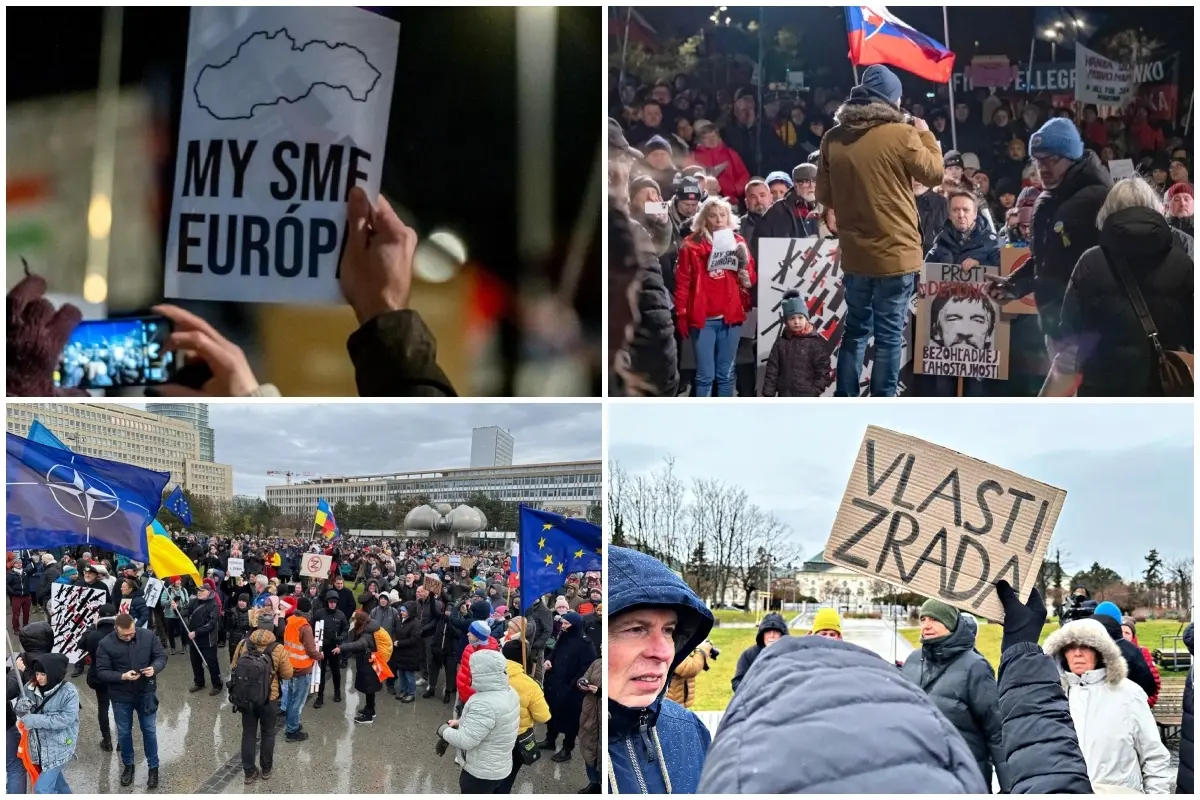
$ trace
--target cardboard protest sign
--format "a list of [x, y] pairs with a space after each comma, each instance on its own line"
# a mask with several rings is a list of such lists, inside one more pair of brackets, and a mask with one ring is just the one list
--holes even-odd
[[351, 187], [362, 186], [373, 201], [379, 192], [399, 39], [399, 25], [372, 12], [350, 7], [200, 7], [192, 7], [174, 188], [165, 263], [165, 296], [206, 300], [324, 304], [342, 302], [336, 274], [346, 235], [346, 201]]
[[301, 558], [301, 575], [309, 577], [325, 578], [329, 577], [332, 563], [332, 555], [311, 554], [304, 554]]
[[1126, 178], [1134, 178], [1138, 176], [1132, 159], [1111, 159], [1107, 165], [1111, 176], [1114, 182]]
[[231, 558], [228, 559], [227, 566], [227, 575], [234, 577], [239, 577], [245, 574], [244, 558]]
[[431, 574], [425, 574], [423, 577], [423, 585], [426, 590], [432, 593], [439, 593], [441, 590], [442, 583], [438, 576]]
[[737, 244], [733, 231], [728, 229], [714, 231], [712, 236], [713, 246], [708, 262], [707, 269], [709, 273], [725, 270], [736, 271], [738, 267], [736, 253]]
[[54, 583], [51, 588], [51, 598], [50, 623], [54, 636], [53, 652], [67, 655], [70, 663], [74, 664], [84, 656], [83, 637], [88, 627], [95, 624], [99, 617], [100, 606], [108, 602], [107, 589]]
[[[838, 240], [810, 237], [794, 239], [760, 239], [758, 246], [758, 307], [756, 361], [757, 365], [757, 386], [760, 393], [771, 348], [783, 329], [781, 310], [783, 294], [789, 289], [797, 289], [804, 300], [813, 326], [830, 344], [830, 370], [835, 370], [843, 329], [843, 320], [847, 305], [842, 284], [841, 255]], [[906, 324], [897, 395], [908, 394], [912, 385], [912, 324]], [[860, 378], [860, 394], [868, 394], [874, 358], [874, 337], [868, 340], [864, 355], [864, 365]], [[832, 383], [823, 394], [832, 396], [835, 388]]]
[[143, 597], [147, 606], [152, 608], [157, 606], [165, 585], [162, 580], [155, 578], [148, 578], [147, 583], [143, 591]]
[[824, 553], [826, 560], [999, 622], [1004, 616], [993, 585], [1004, 578], [1024, 602], [1037, 576], [1067, 492], [915, 437], [868, 425]]
[[925, 264], [916, 294], [917, 311], [914, 373], [965, 378], [1008, 379], [1009, 323], [1002, 320], [999, 305], [986, 294], [987, 280], [984, 272], [995, 274], [995, 268], [978, 265], [969, 268], [951, 264]]
[[[1029, 247], [1005, 247], [1000, 250], [1000, 275], [1007, 278], [1014, 271], [1026, 264], [1031, 258], [1031, 253]], [[1034, 295], [1031, 293], [1025, 297], [1010, 301], [1001, 306], [1001, 312], [1005, 314], [1038, 314]]]
[[1075, 99], [1082, 103], [1091, 103], [1123, 107], [1132, 101], [1136, 83], [1134, 66], [1127, 64], [1120, 64], [1076, 43], [1076, 58]]

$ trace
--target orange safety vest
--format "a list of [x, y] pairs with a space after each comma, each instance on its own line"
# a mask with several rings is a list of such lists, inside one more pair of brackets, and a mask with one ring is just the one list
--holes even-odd
[[314, 662], [307, 652], [300, 638], [300, 631], [302, 627], [309, 625], [309, 621], [299, 616], [288, 617], [284, 633], [284, 643], [290, 660], [294, 669], [303, 670], [311, 667]]

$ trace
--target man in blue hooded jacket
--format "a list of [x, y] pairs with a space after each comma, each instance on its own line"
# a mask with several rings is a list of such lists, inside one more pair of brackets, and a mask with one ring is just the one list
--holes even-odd
[[609, 719], [608, 758], [610, 793], [662, 793], [695, 794], [711, 737], [697, 715], [665, 697], [672, 670], [705, 640], [714, 623], [712, 613], [680, 578], [658, 560], [633, 550], [610, 546], [608, 550], [609, 581], [608, 666]]

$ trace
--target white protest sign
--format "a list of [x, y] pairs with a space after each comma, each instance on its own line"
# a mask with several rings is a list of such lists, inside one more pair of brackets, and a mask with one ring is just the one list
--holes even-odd
[[461, 556], [457, 554], [449, 555], [449, 566], [455, 567], [459, 567], [461, 564]]
[[228, 559], [227, 566], [227, 575], [233, 577], [239, 577], [245, 574], [244, 558], [234, 558], [232, 557]]
[[165, 296], [203, 300], [324, 304], [342, 303], [336, 275], [346, 231], [346, 200], [351, 187], [362, 186], [373, 201], [379, 192], [399, 39], [399, 24], [371, 12], [351, 7], [192, 7], [172, 207], [165, 261]]
[[1108, 168], [1113, 181], [1120, 180], [1126, 178], [1133, 178], [1137, 176], [1136, 170], [1132, 159], [1111, 159], [1108, 164]]
[[148, 607], [156, 607], [164, 588], [164, 584], [162, 580], [155, 578], [148, 578], [147, 583], [143, 591], [143, 597], [145, 602]]
[[1075, 99], [1080, 102], [1124, 107], [1133, 99], [1135, 88], [1135, 69], [1132, 65], [1120, 64], [1076, 43], [1076, 60]]
[[869, 425], [857, 456], [824, 553], [826, 560], [999, 622], [1004, 616], [993, 584], [1003, 578], [1024, 602], [1034, 585], [1067, 492], [924, 440]]
[[923, 266], [922, 279], [917, 291], [917, 319], [915, 329], [915, 373], [966, 378], [1008, 379], [1009, 322], [1002, 320], [999, 305], [986, 294], [987, 280], [984, 273], [997, 275], [1000, 268], [977, 265], [969, 268], [960, 265], [927, 263]]
[[332, 556], [316, 554], [304, 554], [301, 558], [301, 575], [309, 577], [328, 578], [331, 567]]
[[737, 243], [732, 229], [723, 229], [712, 232], [713, 247], [709, 259], [707, 269], [710, 273], [726, 270], [736, 271], [738, 267], [736, 253]]
[[[322, 665], [320, 661], [314, 661], [308, 694], [314, 694], [319, 691]], [[314, 628], [314, 640], [318, 649], [324, 650], [324, 632], [325, 620], [316, 621]]]

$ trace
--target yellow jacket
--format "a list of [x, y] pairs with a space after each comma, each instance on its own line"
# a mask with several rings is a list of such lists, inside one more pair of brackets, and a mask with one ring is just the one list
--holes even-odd
[[541, 687], [523, 671], [518, 663], [510, 660], [506, 660], [506, 667], [510, 685], [517, 693], [520, 699], [520, 719], [518, 734], [523, 733], [533, 727], [534, 723], [547, 723], [552, 716]]

